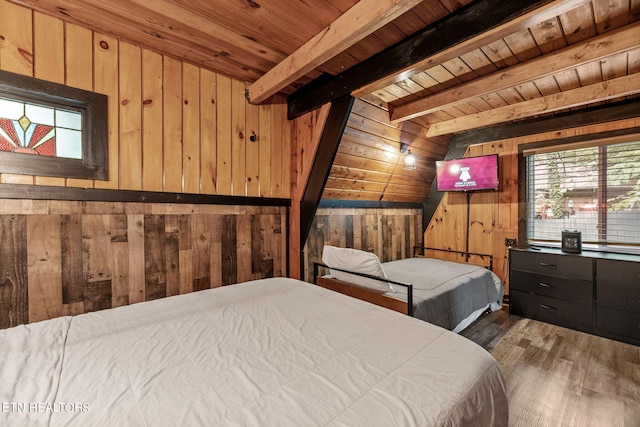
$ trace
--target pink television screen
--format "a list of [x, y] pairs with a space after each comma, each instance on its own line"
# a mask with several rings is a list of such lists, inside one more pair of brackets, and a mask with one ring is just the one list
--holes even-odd
[[465, 191], [494, 190], [498, 189], [498, 155], [482, 156], [439, 161], [436, 161], [437, 191]]

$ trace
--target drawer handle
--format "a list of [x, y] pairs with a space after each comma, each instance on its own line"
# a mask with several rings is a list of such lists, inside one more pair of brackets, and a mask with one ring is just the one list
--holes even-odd
[[543, 262], [541, 262], [538, 264], [544, 267], [552, 269], [556, 269], [557, 267], [558, 266], [554, 264], [550, 264]]
[[541, 282], [539, 282], [539, 286], [546, 288], [552, 289], [556, 289], [556, 287], [552, 285]]
[[543, 304], [540, 304], [540, 307], [546, 310], [556, 310], [556, 308], [554, 307]]

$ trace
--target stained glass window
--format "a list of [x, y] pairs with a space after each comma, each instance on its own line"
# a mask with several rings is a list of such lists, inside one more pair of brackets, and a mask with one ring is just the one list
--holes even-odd
[[64, 110], [53, 107], [9, 99], [0, 97], [0, 150], [27, 154], [78, 159], [82, 159], [82, 113], [75, 111]]
[[0, 70], [0, 174], [5, 173], [73, 178], [107, 180], [108, 176], [107, 150], [108, 146], [108, 121], [107, 96], [97, 93]]

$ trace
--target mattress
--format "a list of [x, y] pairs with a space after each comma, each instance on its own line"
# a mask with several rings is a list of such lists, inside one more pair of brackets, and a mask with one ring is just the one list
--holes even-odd
[[1, 364], [0, 369], [0, 426], [349, 426], [435, 426], [508, 425], [508, 411], [504, 382], [497, 362], [484, 350], [472, 342], [440, 327], [293, 279], [277, 278], [255, 281], [70, 317], [63, 317], [0, 331]]
[[[421, 319], [453, 331], [458, 332], [468, 325], [487, 309], [496, 310], [500, 309], [504, 293], [504, 289], [501, 280], [491, 271], [483, 267], [470, 264], [454, 262], [432, 258], [417, 257], [382, 263], [384, 271], [388, 278], [413, 285], [414, 317]], [[387, 295], [406, 301], [406, 290], [397, 286]]]

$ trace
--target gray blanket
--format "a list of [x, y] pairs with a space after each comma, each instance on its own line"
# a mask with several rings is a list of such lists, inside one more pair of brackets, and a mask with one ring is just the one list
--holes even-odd
[[[386, 275], [391, 280], [403, 282], [413, 285], [414, 306], [414, 316], [450, 330], [455, 330], [457, 326], [475, 312], [493, 304], [492, 309], [499, 309], [504, 293], [504, 289], [501, 281], [494, 273], [484, 267], [430, 258], [410, 258], [401, 260], [382, 263]], [[388, 295], [406, 301], [406, 289], [397, 286]]]

